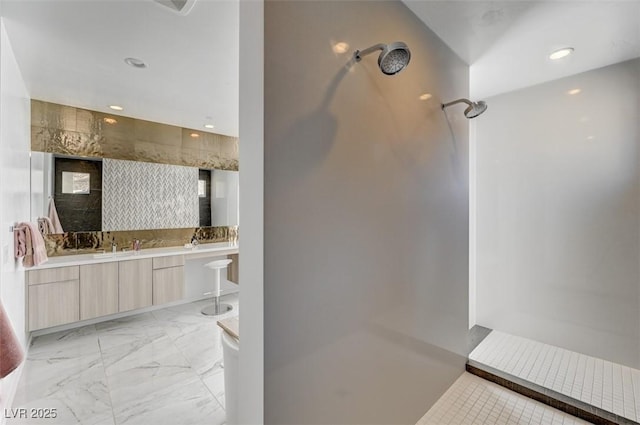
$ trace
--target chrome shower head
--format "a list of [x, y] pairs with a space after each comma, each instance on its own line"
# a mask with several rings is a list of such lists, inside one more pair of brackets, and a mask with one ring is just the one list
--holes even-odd
[[442, 109], [455, 104], [460, 103], [464, 103], [469, 106], [464, 110], [464, 114], [466, 118], [471, 119], [476, 117], [480, 115], [485, 112], [488, 106], [484, 101], [473, 102], [467, 99], [459, 99], [442, 105]]
[[383, 44], [378, 44], [363, 50], [355, 50], [354, 57], [357, 63], [365, 56], [377, 50], [382, 50], [378, 58], [378, 66], [383, 73], [387, 75], [394, 75], [403, 70], [409, 63], [411, 55], [408, 46], [402, 42], [395, 42], [387, 45]]

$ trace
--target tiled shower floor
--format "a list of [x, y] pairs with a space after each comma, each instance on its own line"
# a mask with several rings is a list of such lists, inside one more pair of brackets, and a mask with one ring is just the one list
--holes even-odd
[[553, 391], [561, 395], [636, 422], [640, 422], [640, 371], [604, 360], [524, 338], [493, 330], [476, 348], [469, 356], [469, 364], [474, 365], [486, 365], [493, 369]]
[[471, 374], [465, 372], [421, 419], [416, 425], [562, 425], [585, 425], [589, 423], [572, 416]]
[[141, 425], [183, 425], [222, 424], [225, 420], [224, 374], [221, 366], [222, 350], [220, 339], [221, 330], [216, 323], [219, 319], [238, 314], [238, 295], [231, 295], [224, 299], [234, 305], [234, 310], [222, 316], [214, 317], [200, 315], [200, 309], [211, 301], [202, 301], [176, 306], [34, 338], [27, 357], [12, 408], [17, 415], [24, 408], [27, 417], [36, 409], [55, 409], [55, 418], [22, 418], [8, 419], [8, 425], [26, 424]]

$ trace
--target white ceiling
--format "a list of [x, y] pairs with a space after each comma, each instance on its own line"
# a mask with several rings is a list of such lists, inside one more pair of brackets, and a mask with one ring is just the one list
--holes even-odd
[[[238, 98], [239, 24], [238, 0], [198, 0], [187, 15], [183, 16], [150, 0], [123, 1], [119, 0], [2, 0], [2, 13], [12, 46], [31, 97], [36, 99], [112, 113], [108, 105], [116, 104], [124, 107], [122, 115], [232, 136], [238, 136]], [[140, 58], [148, 64], [147, 69], [137, 69], [124, 64], [125, 57]], [[208, 121], [216, 126], [212, 131], [202, 128]]]
[[[614, 1], [605, 0], [533, 1], [448, 1], [404, 0], [408, 7], [470, 66], [470, 96], [474, 99], [479, 99], [545, 82], [630, 59], [640, 57], [640, 0]], [[558, 61], [550, 61], [547, 56], [553, 51], [566, 46], [575, 47], [575, 54]]]
[[[7, 31], [32, 98], [102, 111], [110, 111], [107, 106], [115, 103], [124, 106], [123, 115], [205, 131], [203, 125], [208, 121], [215, 125], [214, 133], [238, 136], [238, 87], [239, 33], [238, 0], [197, 0], [187, 16], [182, 16], [150, 0], [0, 0]], [[548, 1], [404, 0], [411, 10], [470, 66], [471, 98], [484, 98], [640, 56], [640, 0], [614, 1]], [[564, 60], [552, 62], [547, 57], [555, 48], [573, 46], [576, 52]], [[131, 68], [124, 63], [124, 57], [138, 57], [150, 66], [143, 70]]]

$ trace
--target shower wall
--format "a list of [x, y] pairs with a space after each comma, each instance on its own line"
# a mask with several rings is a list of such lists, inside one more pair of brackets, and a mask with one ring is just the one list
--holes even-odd
[[638, 368], [640, 364], [640, 190], [640, 132], [638, 117], [640, 113], [640, 60], [621, 63], [487, 99], [489, 111], [476, 121], [477, 177], [477, 245], [477, 323], [482, 325]]
[[[400, 2], [360, 1], [266, 1], [265, 6], [264, 261], [265, 423], [270, 424], [414, 424], [463, 371], [466, 356], [468, 267], [468, 122], [457, 109], [446, 116], [439, 103], [468, 95], [468, 67]], [[354, 50], [392, 41], [406, 41], [413, 55], [408, 68], [395, 76], [385, 76], [378, 70], [376, 53], [349, 67]], [[429, 92], [432, 99], [420, 100], [419, 96]]]

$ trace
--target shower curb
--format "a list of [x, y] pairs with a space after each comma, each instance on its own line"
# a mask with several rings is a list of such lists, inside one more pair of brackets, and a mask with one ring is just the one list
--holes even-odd
[[588, 404], [552, 390], [476, 362], [469, 360], [466, 365], [466, 370], [470, 373], [542, 403], [576, 417], [597, 425], [640, 425], [639, 423], [629, 419]]

